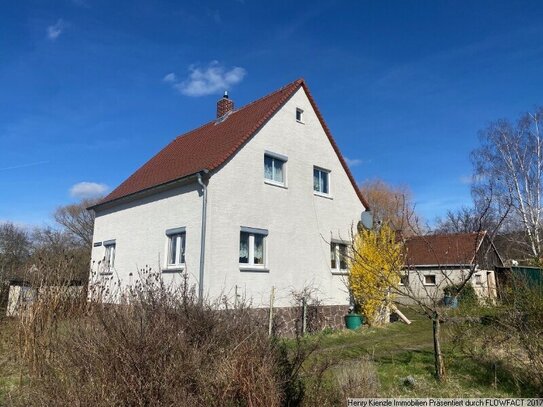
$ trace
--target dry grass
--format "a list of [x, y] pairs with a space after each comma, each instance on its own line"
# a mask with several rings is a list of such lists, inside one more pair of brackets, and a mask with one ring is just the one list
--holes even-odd
[[[10, 395], [10, 404], [30, 406], [92, 405], [97, 406], [153, 406], [157, 405], [194, 406], [206, 405], [237, 406], [268, 406], [301, 405], [304, 391], [300, 377], [303, 372], [300, 368], [314, 348], [301, 342], [289, 353], [281, 342], [268, 337], [267, 328], [254, 319], [250, 309], [243, 307], [219, 311], [217, 305], [199, 303], [186, 283], [176, 290], [165, 287], [157, 275], [148, 271], [142, 274], [142, 280], [123, 297], [120, 305], [109, 305], [102, 302], [87, 302], [83, 295], [76, 299], [60, 289], [45, 291], [22, 315], [19, 322], [20, 355], [29, 372], [29, 383]], [[99, 289], [97, 295], [102, 296], [108, 291]]]

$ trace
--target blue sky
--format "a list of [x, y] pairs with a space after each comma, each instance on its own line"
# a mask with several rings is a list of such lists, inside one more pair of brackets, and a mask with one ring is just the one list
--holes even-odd
[[76, 201], [83, 196], [113, 188], [176, 136], [214, 118], [215, 102], [225, 86], [238, 107], [300, 77], [305, 78], [344, 155], [348, 158], [357, 181], [378, 177], [390, 183], [410, 186], [419, 212], [430, 221], [446, 211], [469, 203], [470, 151], [477, 146], [477, 132], [492, 120], [504, 117], [512, 118], [543, 103], [543, 2], [454, 1], [324, 1], [270, 2], [245, 0], [199, 1], [116, 1], [86, 0], [3, 1], [0, 22], [0, 219], [33, 225], [48, 223], [55, 207]]

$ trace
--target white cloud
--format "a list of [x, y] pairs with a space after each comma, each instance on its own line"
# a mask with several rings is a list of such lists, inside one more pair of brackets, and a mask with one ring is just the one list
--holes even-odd
[[466, 176], [461, 176], [459, 179], [461, 184], [467, 185], [471, 185], [475, 183], [481, 182], [485, 180], [485, 177], [481, 175], [464, 175]]
[[53, 41], [57, 39], [62, 33], [64, 30], [66, 25], [64, 21], [60, 19], [53, 25], [51, 25], [47, 27], [47, 38]]
[[364, 163], [364, 160], [360, 159], [351, 159], [347, 157], [344, 157], [345, 160], [349, 167], [352, 167], [360, 165]]
[[245, 69], [241, 67], [234, 67], [228, 70], [217, 61], [213, 61], [205, 67], [189, 66], [189, 77], [180, 83], [174, 73], [167, 74], [163, 79], [165, 82], [172, 83], [173, 87], [186, 96], [196, 97], [214, 94], [218, 94], [241, 82], [247, 73]]
[[75, 198], [83, 199], [88, 198], [94, 198], [102, 195], [108, 190], [108, 186], [104, 184], [97, 183], [91, 182], [81, 182], [74, 185], [70, 188], [70, 195]]
[[164, 76], [163, 81], [169, 83], [173, 83], [177, 82], [177, 75], [176, 77], [175, 73], [168, 73], [168, 74]]

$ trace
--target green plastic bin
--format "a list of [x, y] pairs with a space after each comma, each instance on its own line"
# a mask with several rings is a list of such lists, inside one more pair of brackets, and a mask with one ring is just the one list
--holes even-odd
[[345, 321], [345, 325], [347, 329], [354, 330], [360, 328], [364, 321], [363, 316], [359, 314], [348, 314], [344, 317]]

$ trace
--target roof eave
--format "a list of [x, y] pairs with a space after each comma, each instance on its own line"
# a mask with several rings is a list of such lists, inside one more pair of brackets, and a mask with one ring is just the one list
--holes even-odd
[[198, 174], [204, 173], [209, 175], [210, 171], [207, 169], [202, 169], [189, 175], [141, 190], [128, 195], [121, 196], [121, 197], [101, 202], [87, 208], [87, 210], [95, 210], [93, 211], [108, 209], [124, 203], [132, 202], [139, 199], [164, 191], [174, 188], [181, 185], [185, 185], [193, 183], [197, 181]]

